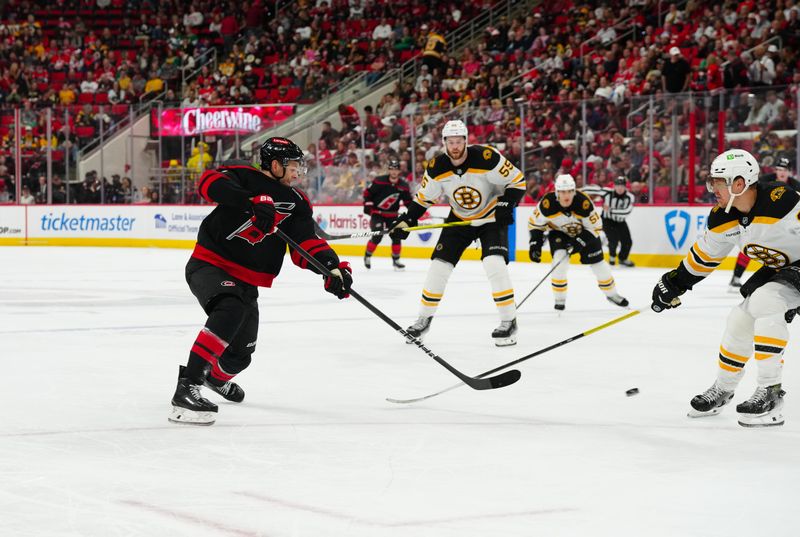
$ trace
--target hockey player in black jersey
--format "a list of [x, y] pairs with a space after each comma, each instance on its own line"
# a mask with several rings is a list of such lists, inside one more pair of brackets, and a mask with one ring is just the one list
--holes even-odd
[[[401, 174], [400, 162], [397, 158], [391, 157], [388, 163], [388, 174], [376, 177], [370, 186], [363, 192], [364, 204], [364, 212], [370, 216], [370, 228], [374, 231], [388, 231], [390, 225], [398, 216], [401, 202], [407, 207], [412, 202], [408, 184], [400, 178]], [[406, 267], [400, 262], [401, 246], [401, 238], [392, 236], [391, 254], [395, 270], [402, 270]], [[376, 235], [370, 239], [367, 244], [364, 259], [364, 263], [367, 269], [371, 269], [371, 258], [382, 238], [382, 235]]]
[[[243, 389], [231, 380], [248, 366], [255, 348], [259, 321], [258, 287], [271, 287], [273, 279], [279, 274], [287, 247], [286, 243], [273, 232], [278, 227], [332, 272], [334, 277], [323, 278], [325, 290], [342, 299], [347, 297], [352, 278], [349, 263], [341, 261], [327, 243], [315, 235], [311, 203], [305, 194], [290, 185], [301, 173], [302, 149], [286, 138], [269, 138], [260, 149], [261, 169], [237, 161], [203, 173], [198, 182], [199, 193], [205, 200], [219, 205], [203, 220], [199, 230], [196, 246], [186, 267], [186, 281], [209, 318], [191, 348], [187, 366], [181, 366], [169, 421], [210, 426], [216, 420], [217, 406], [202, 396], [201, 387], [206, 386], [229, 401], [240, 402], [245, 398]], [[291, 251], [291, 260], [299, 266], [317, 272], [295, 251]]]

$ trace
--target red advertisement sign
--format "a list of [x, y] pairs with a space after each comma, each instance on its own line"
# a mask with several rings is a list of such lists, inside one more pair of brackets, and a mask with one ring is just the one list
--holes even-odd
[[250, 106], [171, 108], [162, 109], [159, 118], [159, 111], [155, 108], [151, 110], [151, 134], [166, 136], [224, 135], [232, 135], [237, 132], [246, 135], [259, 132], [277, 125], [292, 115], [294, 111], [294, 105], [256, 105]]

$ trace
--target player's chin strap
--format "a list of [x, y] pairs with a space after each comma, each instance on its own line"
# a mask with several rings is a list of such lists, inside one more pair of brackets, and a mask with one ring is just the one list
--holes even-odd
[[735, 198], [741, 195], [748, 190], [748, 185], [745, 184], [745, 188], [739, 193], [735, 195], [732, 191], [733, 182], [737, 178], [733, 178], [735, 179], [729, 184], [727, 186], [729, 194], [729, 200], [724, 210], [726, 214], [729, 213]]

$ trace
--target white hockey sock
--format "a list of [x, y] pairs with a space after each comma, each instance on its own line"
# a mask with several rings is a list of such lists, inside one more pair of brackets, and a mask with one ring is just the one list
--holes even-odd
[[734, 391], [744, 375], [744, 368], [752, 353], [753, 347], [753, 319], [745, 310], [744, 305], [738, 305], [732, 309], [728, 317], [725, 329], [719, 349], [717, 382], [727, 391]]
[[618, 293], [615, 287], [615, 282], [607, 263], [604, 260], [590, 265], [592, 270], [594, 273], [597, 280], [598, 286], [606, 296], [617, 296]]
[[443, 295], [448, 280], [455, 266], [439, 259], [434, 259], [431, 264], [428, 271], [422, 292], [421, 303], [418, 315], [427, 317], [434, 315]]
[[568, 255], [565, 250], [561, 249], [555, 251], [553, 254], [552, 265], [558, 264], [551, 275], [551, 287], [556, 305], [566, 303], [568, 286], [567, 274], [569, 265], [569, 260], [562, 263], [559, 262]]
[[754, 354], [758, 367], [758, 376], [757, 380], [759, 386], [769, 386], [780, 383], [782, 379], [783, 355], [789, 339], [789, 331], [784, 315], [788, 309], [797, 307], [800, 302], [800, 294], [794, 287], [778, 282], [769, 282], [756, 290], [743, 304], [749, 314], [754, 320], [752, 333]]
[[493, 300], [498, 309], [499, 316], [501, 321], [509, 321], [516, 318], [516, 310], [513, 287], [509, 276], [508, 269], [503, 257], [498, 255], [492, 255], [485, 257], [482, 261], [484, 270], [491, 286]]

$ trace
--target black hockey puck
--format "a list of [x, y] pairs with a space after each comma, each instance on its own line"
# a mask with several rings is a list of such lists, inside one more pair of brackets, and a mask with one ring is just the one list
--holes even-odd
[[628, 397], [634, 396], [635, 395], [639, 393], [639, 392], [638, 388], [632, 388], [630, 389], [629, 389], [625, 392]]

